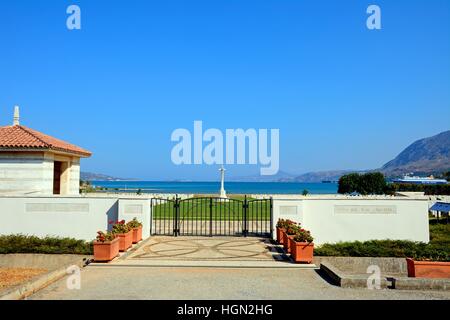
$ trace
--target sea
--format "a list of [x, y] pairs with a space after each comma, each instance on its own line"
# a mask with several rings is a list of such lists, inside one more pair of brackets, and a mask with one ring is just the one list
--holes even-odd
[[[219, 192], [220, 188], [220, 182], [166, 182], [144, 181], [91, 181], [93, 186], [108, 188], [118, 192], [125, 192], [136, 193], [139, 189], [143, 193], [203, 194], [215, 194]], [[302, 194], [305, 189], [310, 194], [337, 194], [338, 185], [335, 183], [306, 183], [284, 182], [225, 182], [225, 189], [228, 194]]]

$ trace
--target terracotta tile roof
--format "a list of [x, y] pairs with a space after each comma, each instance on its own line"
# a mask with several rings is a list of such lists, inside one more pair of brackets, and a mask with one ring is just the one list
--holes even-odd
[[21, 149], [50, 150], [72, 153], [82, 157], [87, 157], [91, 156], [91, 152], [76, 146], [29, 128], [19, 125], [0, 127], [0, 150], [17, 149]]

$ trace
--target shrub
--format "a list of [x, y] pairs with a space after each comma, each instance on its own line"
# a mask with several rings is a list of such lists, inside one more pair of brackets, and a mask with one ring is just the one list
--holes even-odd
[[286, 233], [289, 235], [295, 235], [299, 232], [300, 228], [300, 226], [296, 224], [292, 224], [288, 225], [286, 229]]
[[115, 234], [124, 234], [129, 232], [130, 230], [129, 226], [125, 223], [125, 220], [120, 220], [122, 221], [117, 221], [112, 227], [112, 233]]
[[379, 172], [372, 172], [364, 174], [353, 173], [342, 176], [339, 180], [338, 189], [338, 193], [343, 194], [347, 194], [357, 192], [363, 195], [374, 194], [382, 194], [386, 193], [387, 185], [385, 178], [383, 174]]
[[279, 219], [278, 224], [277, 222], [277, 227], [285, 229], [287, 234], [291, 236], [294, 236], [294, 240], [297, 242], [309, 242], [309, 243], [313, 242], [313, 238], [311, 235], [310, 231], [306, 230], [301, 227], [300, 223], [297, 223], [290, 220]]
[[297, 223], [294, 223], [296, 222], [286, 219], [286, 220], [284, 219], [279, 219], [276, 226], [277, 228], [286, 229], [290, 226]]
[[96, 241], [99, 242], [108, 242], [114, 240], [116, 236], [111, 232], [106, 232], [98, 231], [97, 234]]
[[138, 218], [133, 218], [133, 220], [129, 221], [127, 224], [130, 229], [133, 229], [138, 228], [143, 226], [142, 223], [141, 223], [136, 219]]
[[352, 173], [350, 174], [344, 175], [339, 179], [338, 186], [338, 193], [343, 194], [348, 194], [356, 191], [357, 190], [360, 183], [360, 174], [356, 173]]
[[19, 234], [15, 235], [0, 236], [0, 254], [25, 253], [56, 254], [83, 254], [91, 255], [93, 252], [92, 242], [88, 242], [71, 238], [47, 237], [41, 238], [34, 236], [29, 236]]
[[295, 235], [294, 240], [294, 241], [299, 242], [305, 242], [312, 243], [314, 239], [309, 231], [302, 228], [299, 228], [299, 229]]
[[343, 242], [335, 244], [325, 244], [315, 249], [315, 255], [320, 256], [341, 256], [364, 257], [396, 257], [403, 258], [410, 257], [419, 260], [450, 261], [450, 225], [439, 225], [430, 225], [430, 244], [418, 242], [394, 240], [375, 240], [363, 242]]
[[423, 243], [408, 241], [380, 240], [372, 240], [374, 241], [358, 242], [345, 242], [334, 244], [325, 244], [315, 249], [315, 255], [322, 256], [341, 256], [364, 257], [399, 257], [404, 258], [409, 257], [420, 260], [450, 261], [450, 251], [447, 245], [432, 244], [428, 245]]
[[407, 184], [393, 183], [389, 184], [388, 188], [392, 193], [404, 191], [402, 192], [423, 192], [427, 195], [450, 195], [450, 184], [435, 185], [413, 184]]

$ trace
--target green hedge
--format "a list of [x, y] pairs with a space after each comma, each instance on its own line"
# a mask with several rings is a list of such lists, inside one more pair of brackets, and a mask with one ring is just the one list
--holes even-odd
[[318, 256], [340, 256], [363, 257], [399, 257], [403, 258], [410, 257], [419, 260], [450, 261], [450, 250], [448, 245], [429, 245], [407, 241], [401, 241], [384, 240], [380, 241], [354, 242], [347, 242], [335, 244], [326, 244], [316, 249], [314, 254]]
[[388, 189], [389, 193], [402, 192], [400, 191], [407, 192], [423, 192], [427, 195], [450, 195], [450, 184], [436, 185], [411, 184], [403, 184], [393, 183], [388, 185]]
[[428, 244], [418, 242], [390, 240], [377, 240], [362, 242], [343, 242], [335, 244], [325, 244], [315, 249], [313, 253], [317, 256], [341, 256], [364, 257], [397, 257], [404, 258], [408, 257], [420, 260], [450, 261], [450, 224], [446, 225], [430, 225], [430, 243]]
[[89, 255], [93, 254], [93, 247], [91, 242], [69, 238], [48, 237], [40, 238], [35, 236], [15, 235], [9, 235], [7, 236], [0, 236], [0, 254], [21, 253], [59, 254], [85, 254]]

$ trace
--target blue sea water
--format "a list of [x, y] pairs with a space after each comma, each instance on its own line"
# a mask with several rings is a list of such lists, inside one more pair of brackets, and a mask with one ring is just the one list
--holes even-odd
[[[220, 188], [220, 182], [164, 182], [142, 181], [93, 181], [91, 185], [115, 189], [122, 192], [136, 192], [139, 188], [144, 193], [174, 193], [213, 194], [218, 193]], [[225, 182], [225, 188], [228, 194], [301, 194], [305, 189], [311, 194], [336, 194], [338, 187], [336, 183], [294, 183], [272, 182]]]

